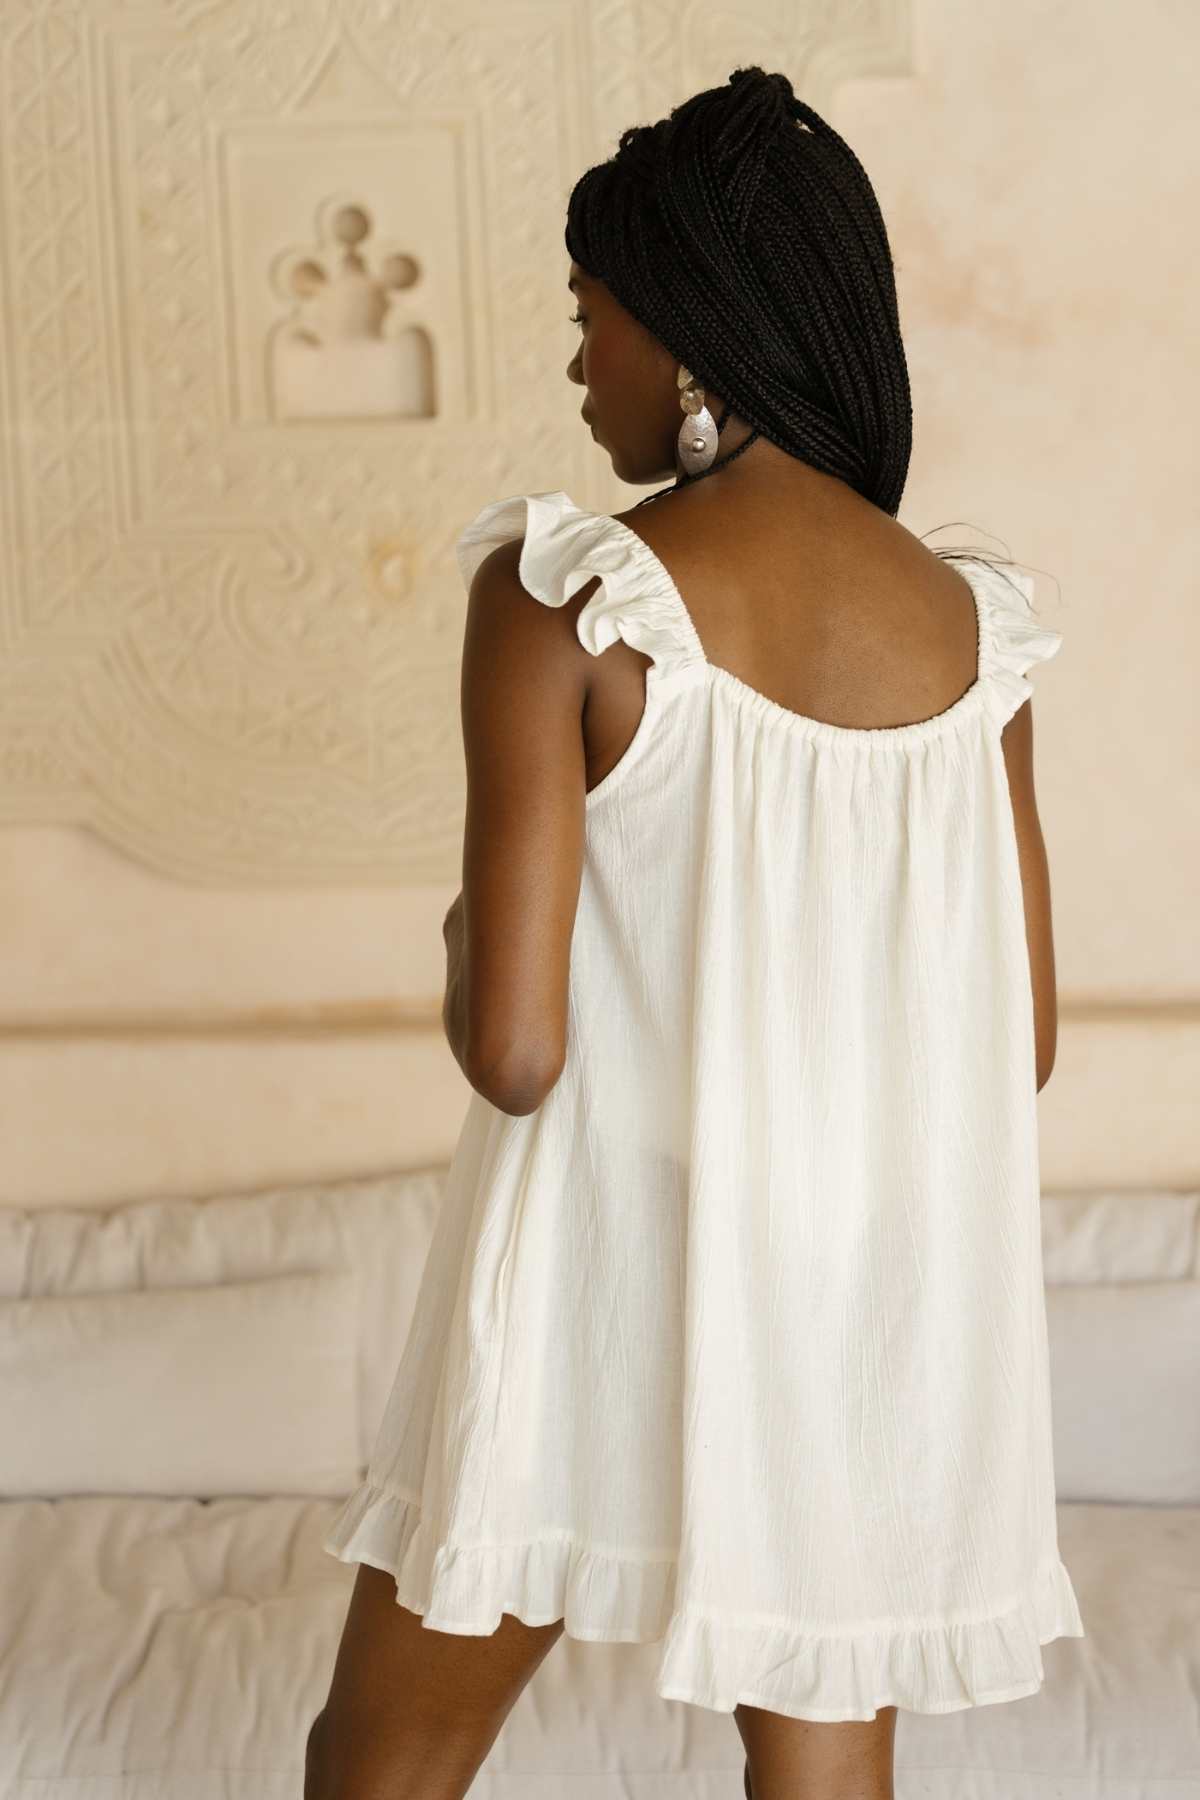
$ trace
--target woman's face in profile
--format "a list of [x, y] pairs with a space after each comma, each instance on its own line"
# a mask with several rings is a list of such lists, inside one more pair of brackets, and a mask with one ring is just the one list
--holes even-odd
[[624, 481], [640, 484], [672, 479], [677, 472], [675, 441], [682, 418], [679, 406], [675, 359], [613, 296], [605, 285], [572, 260], [568, 273], [568, 288], [576, 303], [573, 317], [579, 332], [579, 345], [567, 368], [568, 379], [586, 389], [580, 412], [595, 439], [609, 455], [615, 473]]

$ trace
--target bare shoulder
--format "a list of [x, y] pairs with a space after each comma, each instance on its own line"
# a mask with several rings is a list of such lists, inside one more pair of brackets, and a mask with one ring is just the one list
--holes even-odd
[[843, 582], [862, 595], [873, 586], [914, 594], [921, 589], [936, 596], [971, 601], [971, 584], [955, 564], [934, 551], [904, 525], [851, 493], [821, 515], [765, 496], [738, 506], [718, 500], [701, 504], [699, 493], [668, 492], [648, 504], [638, 503], [611, 516], [641, 539], [651, 550], [688, 568], [692, 562], [724, 557], [728, 571], [760, 584], [788, 570], [795, 576], [810, 574], [830, 592]]
[[575, 619], [582, 605], [597, 583], [590, 580], [585, 589], [561, 604], [550, 602], [526, 588], [521, 579], [521, 560], [525, 539], [513, 538], [493, 547], [480, 561], [470, 585], [467, 630], [488, 637], [505, 636], [535, 642], [571, 641], [575, 639]]

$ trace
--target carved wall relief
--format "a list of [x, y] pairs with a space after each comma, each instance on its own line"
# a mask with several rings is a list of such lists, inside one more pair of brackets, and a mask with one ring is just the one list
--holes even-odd
[[835, 75], [903, 67], [903, 16], [887, 1], [819, 9], [761, 1], [682, 33], [675, 10], [633, 0], [551, 0], [425, 7], [400, 0], [277, 0], [265, 10], [232, 0], [6, 0], [0, 27], [5, 238], [0, 268], [0, 822], [80, 822], [156, 869], [200, 883], [453, 882], [459, 873], [463, 795], [457, 682], [464, 598], [452, 548], [459, 530], [491, 498], [561, 487], [599, 506], [607, 473], [579, 422], [562, 231], [571, 183], [621, 132], [750, 59], [787, 68], [819, 107]]
[[382, 255], [375, 273], [361, 248], [371, 231], [371, 218], [362, 206], [338, 205], [331, 220], [331, 234], [341, 253], [288, 252], [276, 272], [276, 290], [295, 303], [288, 316], [268, 332], [267, 379], [269, 412], [276, 421], [315, 418], [429, 418], [435, 413], [434, 349], [428, 330], [395, 301], [419, 283], [419, 269], [413, 257], [397, 249]]

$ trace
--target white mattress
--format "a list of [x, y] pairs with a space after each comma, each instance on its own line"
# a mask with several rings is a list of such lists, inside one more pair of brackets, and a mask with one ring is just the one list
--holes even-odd
[[[16, 1800], [300, 1800], [305, 1732], [323, 1702], [354, 1573], [320, 1548], [338, 1502], [312, 1499], [178, 1500], [85, 1497], [5, 1502], [0, 1517], [0, 1795]], [[942, 1716], [899, 1715], [896, 1746], [898, 1800], [1187, 1800], [1200, 1789], [1200, 1508], [1059, 1504], [1059, 1537], [1090, 1632], [1044, 1646], [1045, 1687], [1026, 1699]], [[656, 1697], [650, 1679], [655, 1652], [637, 1645], [585, 1643], [563, 1637], [515, 1706], [471, 1792], [484, 1800], [726, 1800], [741, 1791], [742, 1749], [731, 1717]]]

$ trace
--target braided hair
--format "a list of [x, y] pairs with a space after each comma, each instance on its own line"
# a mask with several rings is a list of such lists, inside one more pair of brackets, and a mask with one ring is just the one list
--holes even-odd
[[899, 509], [912, 450], [912, 409], [889, 244], [879, 205], [864, 168], [841, 136], [794, 92], [787, 76], [752, 65], [735, 69], [726, 85], [697, 93], [655, 124], [626, 128], [614, 156], [584, 172], [570, 195], [565, 235], [567, 250], [704, 385], [727, 401], [717, 431], [733, 405], [752, 430], [737, 450], [684, 481], [703, 479], [763, 436], [788, 453], [841, 480], [893, 516]]

